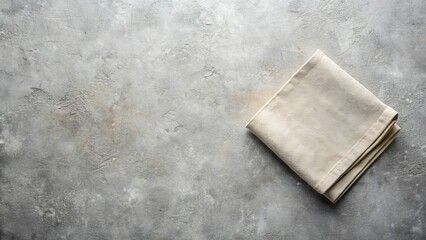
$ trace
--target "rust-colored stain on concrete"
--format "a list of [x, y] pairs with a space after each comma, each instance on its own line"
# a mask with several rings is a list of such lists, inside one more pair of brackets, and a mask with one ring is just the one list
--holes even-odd
[[258, 91], [248, 90], [242, 93], [237, 94], [236, 92], [232, 93], [232, 97], [234, 105], [237, 109], [243, 110], [243, 116], [246, 121], [249, 121], [252, 116], [275, 94], [283, 83], [281, 80], [280, 84], [276, 84], [276, 86], [269, 87], [265, 89]]

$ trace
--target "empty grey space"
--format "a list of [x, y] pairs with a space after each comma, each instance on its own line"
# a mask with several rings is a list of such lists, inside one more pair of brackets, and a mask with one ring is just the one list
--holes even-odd
[[[0, 239], [420, 239], [426, 239], [426, 173], [426, 2], [422, 0], [403, 1], [389, 0], [372, 1], [186, 0], [128, 0], [1, 0], [0, 8]], [[401, 130], [395, 141], [338, 203], [334, 205], [313, 190], [243, 126], [316, 49], [320, 49], [383, 101], [398, 111]]]

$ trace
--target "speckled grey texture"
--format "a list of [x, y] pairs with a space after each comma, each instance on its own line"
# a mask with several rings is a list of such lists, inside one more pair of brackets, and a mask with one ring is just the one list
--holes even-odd
[[[47, 0], [27, 1], [3, 0], [0, 4], [0, 239], [426, 239], [425, 191], [426, 147], [426, 4], [424, 0], [402, 1], [303, 1], [253, 0], [191, 1]], [[315, 192], [243, 127], [257, 110], [318, 47], [387, 104], [399, 111], [402, 130], [393, 144], [335, 206]]]

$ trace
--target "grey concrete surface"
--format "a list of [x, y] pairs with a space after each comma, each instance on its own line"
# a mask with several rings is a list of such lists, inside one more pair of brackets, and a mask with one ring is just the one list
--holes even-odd
[[[426, 2], [422, 0], [403, 1], [389, 0], [372, 1], [188, 0], [125, 1], [121, 0], [1, 0], [0, 5], [0, 239], [426, 239], [425, 193], [426, 145]], [[338, 203], [333, 205], [314, 191], [243, 127], [257, 110], [317, 48], [322, 50], [387, 104], [399, 111], [402, 130], [393, 144]]]

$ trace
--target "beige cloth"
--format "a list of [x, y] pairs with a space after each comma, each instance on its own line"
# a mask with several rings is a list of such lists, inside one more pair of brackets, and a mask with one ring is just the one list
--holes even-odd
[[259, 138], [296, 173], [318, 192], [326, 197], [332, 202], [336, 202], [359, 177], [391, 143], [400, 129], [396, 124], [398, 115], [396, 111], [382, 102], [323, 53], [318, 49], [314, 54], [247, 123], [246, 127]]

